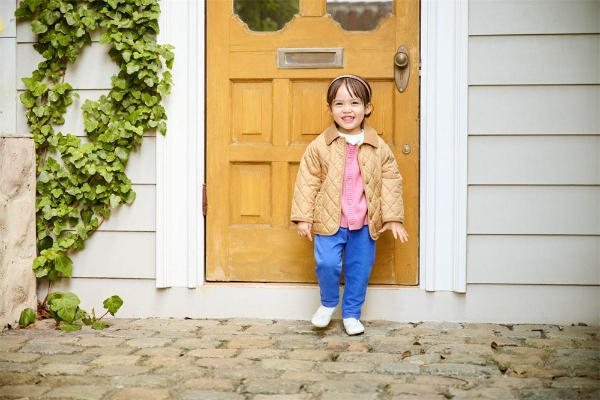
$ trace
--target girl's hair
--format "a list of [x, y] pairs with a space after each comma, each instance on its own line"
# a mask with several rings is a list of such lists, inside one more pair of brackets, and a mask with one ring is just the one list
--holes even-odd
[[[361, 99], [365, 108], [371, 101], [371, 88], [368, 82], [361, 77], [356, 75], [343, 75], [336, 78], [330, 83], [327, 94], [327, 103], [331, 106], [339, 89], [344, 85], [345, 85], [349, 93], [353, 96]], [[370, 112], [364, 116], [368, 117], [372, 114]]]

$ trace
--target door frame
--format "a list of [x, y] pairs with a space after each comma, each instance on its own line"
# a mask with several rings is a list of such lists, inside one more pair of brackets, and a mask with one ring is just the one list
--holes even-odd
[[[427, 291], [443, 291], [466, 292], [467, 183], [468, 31], [468, 0], [432, 1], [421, 0], [421, 43], [420, 134], [421, 146], [419, 287]], [[202, 214], [202, 188], [205, 177], [205, 3], [192, 0], [161, 0], [161, 7], [159, 43], [174, 44], [176, 57], [173, 72], [175, 86], [165, 105], [168, 117], [168, 136], [157, 135], [156, 157], [157, 161], [156, 180], [157, 191], [156, 230], [156, 288], [183, 287], [193, 288], [206, 285], [204, 272], [205, 268], [204, 221]]]

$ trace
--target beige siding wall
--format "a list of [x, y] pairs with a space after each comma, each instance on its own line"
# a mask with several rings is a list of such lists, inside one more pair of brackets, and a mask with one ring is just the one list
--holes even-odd
[[469, 9], [469, 91], [467, 280], [469, 284], [556, 285], [600, 285], [600, 42], [600, 1], [554, 1], [490, 1], [472, 0]]
[[[132, 181], [133, 187], [137, 194], [137, 198], [131, 206], [124, 205], [115, 210], [112, 215], [86, 243], [86, 249], [73, 255], [73, 276], [79, 278], [114, 278], [155, 279], [156, 199], [156, 138], [152, 133], [144, 137], [142, 149], [132, 153], [126, 169], [127, 174]], [[83, 113], [80, 108], [86, 99], [96, 99], [110, 89], [111, 75], [118, 73], [118, 68], [107, 54], [109, 48], [98, 43], [99, 36], [95, 35], [93, 45], [85, 47], [75, 66], [70, 66], [65, 78], [76, 90], [80, 95], [69, 108], [65, 117], [66, 123], [56, 131], [74, 134], [86, 140], [83, 128]], [[29, 23], [20, 21], [17, 25], [17, 99], [24, 87], [21, 77], [30, 76], [32, 69], [43, 59], [33, 48], [32, 44], [36, 37], [31, 33]], [[16, 113], [17, 132], [29, 132], [22, 104], [18, 101]]]

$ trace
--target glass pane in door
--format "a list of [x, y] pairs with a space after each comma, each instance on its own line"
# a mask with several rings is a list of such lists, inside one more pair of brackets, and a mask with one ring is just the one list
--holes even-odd
[[347, 31], [370, 31], [376, 29], [380, 22], [393, 12], [393, 1], [387, 0], [327, 0], [326, 7], [327, 13], [329, 13], [335, 21], [339, 22], [342, 28]]
[[299, 0], [234, 0], [234, 13], [238, 15], [243, 22], [245, 22], [252, 31], [277, 31], [282, 29], [287, 22], [291, 21], [294, 15], [298, 13], [299, 9]]

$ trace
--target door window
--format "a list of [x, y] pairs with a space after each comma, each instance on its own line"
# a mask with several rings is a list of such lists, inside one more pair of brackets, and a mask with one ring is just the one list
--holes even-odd
[[287, 22], [291, 21], [294, 15], [298, 13], [299, 9], [299, 0], [234, 0], [234, 11], [240, 18], [244, 22], [245, 22], [252, 31], [277, 31], [282, 29]]
[[365, 0], [361, 1], [351, 0], [327, 0], [326, 7], [327, 14], [330, 14], [335, 21], [339, 22], [342, 28], [347, 31], [371, 31], [377, 28], [380, 22], [393, 12], [393, 1], [385, 0]]

